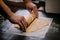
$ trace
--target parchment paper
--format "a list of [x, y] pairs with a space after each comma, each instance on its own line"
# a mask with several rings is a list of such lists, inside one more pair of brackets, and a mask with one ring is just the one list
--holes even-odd
[[[45, 27], [44, 27], [41, 29], [35, 32], [28, 32], [30, 33], [22, 32], [22, 31], [15, 28], [14, 29], [14, 25], [8, 20], [4, 21], [2, 24], [2, 26], [7, 27], [8, 28], [5, 28], [1, 29], [7, 33], [10, 33], [19, 35], [28, 36], [32, 36], [42, 38], [44, 38], [46, 34], [47, 33], [49, 28], [51, 24], [53, 19], [51, 18], [47, 18], [44, 13], [40, 12], [38, 12], [39, 14], [39, 18], [41, 18], [47, 21], [48, 21], [49, 24]], [[26, 10], [18, 10], [16, 13], [16, 15], [22, 15], [26, 18], [31, 14]], [[4, 26], [4, 25], [5, 25], [6, 26]], [[7, 30], [6, 31], [6, 29], [7, 29]]]

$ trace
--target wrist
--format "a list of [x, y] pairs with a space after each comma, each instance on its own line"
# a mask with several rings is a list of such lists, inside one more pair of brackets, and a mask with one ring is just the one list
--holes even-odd
[[8, 16], [10, 18], [14, 15], [13, 12], [10, 12]]
[[24, 0], [25, 4], [30, 3], [31, 3], [31, 0]]
[[29, 4], [33, 2], [26, 2], [25, 5], [31, 5]]

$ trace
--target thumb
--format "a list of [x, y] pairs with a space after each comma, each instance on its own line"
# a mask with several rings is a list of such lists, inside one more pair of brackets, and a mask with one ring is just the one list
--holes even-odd
[[38, 11], [37, 7], [34, 7], [33, 10], [33, 11], [38, 17]]
[[31, 15], [32, 11], [31, 9], [30, 9], [27, 10], [30, 12]]

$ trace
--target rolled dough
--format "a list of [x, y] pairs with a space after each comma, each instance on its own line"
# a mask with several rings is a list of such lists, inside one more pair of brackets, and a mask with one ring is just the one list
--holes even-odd
[[48, 25], [48, 21], [40, 18], [36, 18], [30, 25], [26, 30], [26, 32], [34, 32], [39, 30], [44, 27]]

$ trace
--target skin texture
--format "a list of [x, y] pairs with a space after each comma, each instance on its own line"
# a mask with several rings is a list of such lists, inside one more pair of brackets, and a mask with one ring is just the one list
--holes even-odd
[[[27, 25], [26, 18], [25, 20], [24, 16], [18, 16], [13, 13], [9, 7], [5, 4], [3, 0], [0, 0], [0, 5], [4, 10], [8, 16], [9, 19], [14, 23], [19, 24], [21, 29], [24, 30], [26, 30]], [[37, 14], [35, 15], [39, 14], [38, 13], [36, 5], [31, 2], [31, 0], [24, 0], [25, 3], [27, 8], [29, 11], [30, 12], [32, 11]], [[7, 12], [7, 10], [8, 10], [8, 11]]]

